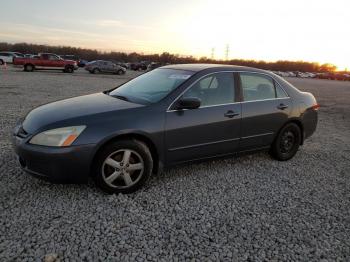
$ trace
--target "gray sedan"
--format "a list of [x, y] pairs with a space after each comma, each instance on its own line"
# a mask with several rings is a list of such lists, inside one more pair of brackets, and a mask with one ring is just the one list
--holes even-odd
[[97, 74], [100, 73], [111, 73], [121, 75], [126, 73], [126, 69], [110, 61], [96, 60], [97, 61], [93, 61], [86, 64], [85, 69], [91, 73]]
[[57, 182], [86, 182], [91, 175], [99, 187], [110, 193], [130, 193], [141, 187], [153, 173], [161, 172], [162, 168], [192, 161], [206, 159], [249, 151], [266, 150], [277, 160], [284, 161], [291, 159], [305, 140], [313, 134], [317, 125], [317, 111], [319, 106], [311, 93], [302, 92], [280, 77], [267, 71], [246, 67], [194, 64], [192, 65], [174, 65], [162, 67], [144, 74], [114, 89], [100, 93], [77, 97], [44, 105], [31, 111], [20, 125], [15, 128], [13, 138], [14, 145], [20, 164], [25, 171], [38, 177]]

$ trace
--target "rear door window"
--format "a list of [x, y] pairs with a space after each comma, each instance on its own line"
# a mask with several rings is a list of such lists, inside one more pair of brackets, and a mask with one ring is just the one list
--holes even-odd
[[276, 93], [273, 79], [267, 76], [259, 74], [251, 73], [240, 73], [240, 77], [243, 94], [243, 97], [244, 101], [254, 101], [261, 100], [272, 99], [276, 98]]

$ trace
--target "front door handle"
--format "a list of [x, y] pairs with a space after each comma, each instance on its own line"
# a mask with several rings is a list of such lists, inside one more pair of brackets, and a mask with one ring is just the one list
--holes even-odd
[[276, 107], [279, 108], [277, 109], [283, 110], [289, 107], [287, 106], [289, 105], [286, 105], [282, 103]]
[[225, 117], [232, 118], [240, 114], [238, 113], [237, 113], [231, 110], [227, 111], [224, 115]]

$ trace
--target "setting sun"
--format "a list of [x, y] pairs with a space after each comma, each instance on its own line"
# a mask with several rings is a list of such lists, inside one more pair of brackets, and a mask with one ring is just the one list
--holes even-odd
[[[3, 13], [0, 19], [0, 41], [15, 42], [26, 42], [55, 45], [69, 45], [107, 51], [141, 52], [145, 54], [167, 52], [198, 57], [206, 56], [218, 59], [235, 58], [271, 61], [282, 60], [298, 60], [334, 64], [340, 69], [350, 68], [350, 18], [348, 14], [350, 3], [344, 0], [326, 1], [280, 1], [276, 0], [260, 1], [232, 1], [228, 0], [204, 1], [195, 0], [170, 2], [166, 1], [137, 1], [121, 4], [114, 1], [104, 1], [96, 7], [79, 0], [74, 2], [62, 1], [55, 3], [47, 1], [33, 1], [27, 6], [24, 1], [15, 0], [1, 4], [8, 12]], [[17, 9], [18, 4], [25, 4], [26, 8]]]

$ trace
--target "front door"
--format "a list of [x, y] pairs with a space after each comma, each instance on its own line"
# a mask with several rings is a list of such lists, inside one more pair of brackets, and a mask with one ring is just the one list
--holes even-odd
[[203, 78], [190, 87], [181, 97], [195, 97], [201, 99], [201, 105], [198, 109], [186, 110], [168, 110], [166, 114], [166, 131], [165, 136], [167, 164], [173, 164], [186, 161], [228, 154], [237, 151], [239, 147], [241, 116], [241, 103], [237, 102], [234, 77], [234, 73], [229, 72], [214, 73]]
[[255, 73], [240, 73], [240, 81], [243, 93], [242, 112], [242, 126], [241, 151], [261, 148], [270, 146], [273, 141], [276, 134], [283, 125], [288, 119], [292, 107], [292, 103], [291, 99], [277, 83], [270, 77], [266, 75]]

